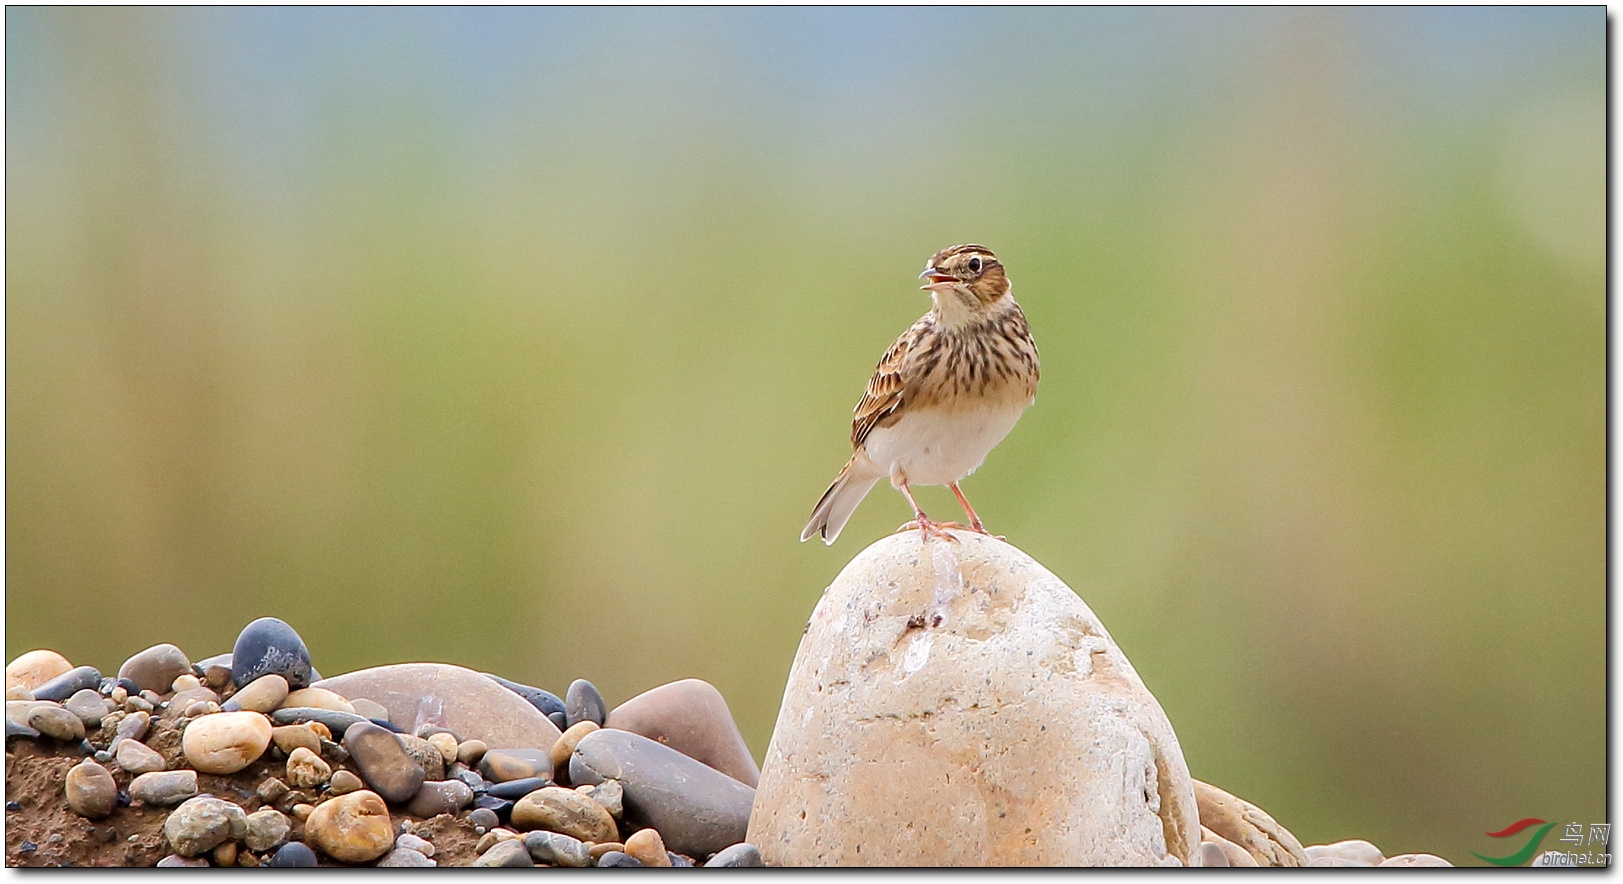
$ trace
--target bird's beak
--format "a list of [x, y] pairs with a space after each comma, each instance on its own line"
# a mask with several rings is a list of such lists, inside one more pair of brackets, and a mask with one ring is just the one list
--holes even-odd
[[954, 278], [940, 271], [932, 266], [927, 266], [919, 276], [922, 279], [928, 278], [931, 283], [920, 288], [932, 289], [936, 286], [954, 282]]

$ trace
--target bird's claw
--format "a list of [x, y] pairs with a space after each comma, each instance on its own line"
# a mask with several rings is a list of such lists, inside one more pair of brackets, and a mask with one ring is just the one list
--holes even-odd
[[965, 526], [955, 522], [936, 522], [921, 515], [917, 518], [900, 526], [896, 531], [920, 530], [922, 539], [927, 539], [932, 536], [938, 537], [953, 542], [957, 542], [957, 538], [950, 533], [948, 529], [968, 530]]

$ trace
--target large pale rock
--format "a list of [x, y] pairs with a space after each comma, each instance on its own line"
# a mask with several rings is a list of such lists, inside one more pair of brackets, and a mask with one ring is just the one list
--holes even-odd
[[[1193, 782], [1201, 825], [1244, 850], [1253, 857], [1260, 867], [1299, 867], [1308, 865], [1310, 858], [1297, 838], [1261, 809], [1214, 786], [1197, 780]], [[1371, 846], [1378, 861], [1379, 851]]]
[[763, 769], [746, 840], [758, 846], [768, 865], [992, 865], [1087, 866], [1199, 864], [1201, 835], [1191, 780], [1174, 732], [1158, 704], [1092, 611], [1058, 578], [1011, 545], [982, 535], [954, 531], [955, 542], [904, 532], [882, 539], [857, 556], [826, 591], [812, 615], [794, 662]]
[[73, 667], [67, 659], [57, 652], [45, 649], [38, 649], [24, 653], [6, 666], [6, 685], [8, 689], [14, 686], [20, 686], [31, 690], [70, 671]]
[[313, 687], [324, 688], [349, 699], [364, 698], [379, 703], [389, 711], [389, 721], [412, 734], [424, 725], [434, 725], [454, 732], [464, 739], [478, 739], [493, 747], [550, 750], [561, 733], [549, 719], [526, 700], [473, 670], [448, 664], [410, 663], [381, 666], [357, 671], [319, 681]]

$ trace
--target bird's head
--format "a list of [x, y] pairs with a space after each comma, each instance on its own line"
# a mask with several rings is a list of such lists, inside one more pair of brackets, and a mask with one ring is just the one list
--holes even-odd
[[992, 251], [984, 246], [975, 244], [962, 244], [941, 250], [930, 259], [920, 277], [928, 281], [922, 288], [931, 292], [938, 310], [945, 315], [961, 313], [979, 314], [989, 309], [1010, 293], [1011, 286], [1003, 266]]

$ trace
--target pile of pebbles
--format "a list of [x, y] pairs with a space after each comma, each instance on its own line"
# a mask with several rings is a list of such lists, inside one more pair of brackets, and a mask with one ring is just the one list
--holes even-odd
[[[758, 772], [718, 691], [702, 681], [687, 680], [657, 687], [610, 711], [594, 685], [581, 678], [561, 697], [541, 689], [443, 664], [412, 664], [361, 671], [323, 683], [298, 632], [281, 620], [263, 617], [243, 628], [231, 652], [195, 662], [173, 644], [160, 644], [133, 655], [111, 677], [48, 650], [29, 651], [6, 666], [7, 822], [29, 811], [11, 795], [26, 765], [58, 764], [61, 790], [51, 797], [87, 821], [134, 823], [160, 812], [164, 854], [156, 866], [312, 867], [323, 864], [429, 868], [444, 863], [455, 837], [460, 864], [478, 866], [760, 866], [761, 852], [744, 840]], [[525, 745], [493, 745], [474, 731], [484, 717], [476, 699], [489, 695], [528, 716]], [[463, 731], [433, 723], [403, 726], [400, 708], [437, 710], [461, 703]], [[8, 840], [7, 865], [45, 864], [42, 845]], [[337, 687], [366, 683], [366, 693]]]

